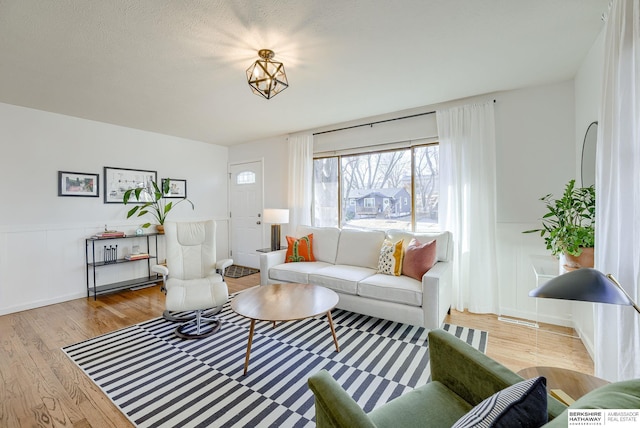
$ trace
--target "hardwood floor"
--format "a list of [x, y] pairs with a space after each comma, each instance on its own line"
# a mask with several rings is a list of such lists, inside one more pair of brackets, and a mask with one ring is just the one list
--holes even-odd
[[[164, 308], [164, 295], [157, 286], [140, 290], [102, 296], [96, 301], [84, 298], [0, 317], [0, 427], [61, 426], [72, 427], [120, 427], [131, 426], [129, 422], [111, 402], [61, 351], [61, 347], [159, 316]], [[488, 355], [515, 371], [532, 366], [553, 366], [567, 368], [593, 375], [593, 364], [580, 340], [542, 331], [548, 329], [566, 334], [568, 329], [546, 326], [536, 330], [499, 321], [495, 315], [478, 315], [453, 311], [446, 322], [489, 331]], [[260, 277], [256, 274], [244, 278], [227, 280], [230, 294], [258, 284]]]

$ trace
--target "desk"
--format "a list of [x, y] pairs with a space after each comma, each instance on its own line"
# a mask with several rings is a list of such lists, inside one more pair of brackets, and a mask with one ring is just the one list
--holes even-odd
[[531, 262], [536, 278], [536, 286], [539, 286], [551, 279], [559, 275], [559, 262], [556, 257], [552, 256], [531, 255], [530, 258]]
[[[545, 282], [559, 275], [559, 263], [556, 257], [549, 255], [531, 255], [529, 256], [536, 280], [536, 288]], [[538, 299], [535, 299], [535, 307], [536, 319], [532, 321], [517, 319], [501, 316], [498, 317], [499, 320], [532, 328], [539, 328], [539, 324], [537, 320], [538, 310]]]
[[[530, 258], [536, 281], [536, 287], [540, 286], [551, 279], [559, 275], [559, 261], [555, 256], [547, 255], [531, 255]], [[535, 299], [536, 313], [536, 320], [533, 324], [534, 328], [539, 328], [539, 324], [537, 320], [538, 310], [538, 299]]]
[[608, 381], [590, 375], [567, 369], [552, 367], [530, 367], [519, 371], [518, 374], [525, 378], [531, 378], [539, 376], [544, 376], [547, 380], [547, 390], [559, 389], [563, 391], [574, 400], [578, 399], [589, 392], [600, 387], [608, 384]]

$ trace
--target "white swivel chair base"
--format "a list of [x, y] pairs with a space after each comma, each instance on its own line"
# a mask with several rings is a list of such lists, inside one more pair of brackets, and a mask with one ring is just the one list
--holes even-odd
[[[211, 318], [203, 316], [204, 310], [195, 310], [195, 318], [178, 326], [174, 332], [177, 336], [183, 339], [201, 339], [212, 335], [218, 331], [221, 327], [221, 321], [217, 318]], [[188, 329], [193, 331], [193, 325], [195, 325], [195, 332], [187, 332]]]

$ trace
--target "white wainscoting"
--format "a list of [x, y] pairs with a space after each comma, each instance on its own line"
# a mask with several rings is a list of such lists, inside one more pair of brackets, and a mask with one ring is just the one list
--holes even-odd
[[498, 240], [497, 250], [498, 254], [500, 286], [500, 316], [507, 318], [522, 319], [534, 322], [541, 322], [564, 326], [573, 327], [576, 331], [592, 358], [594, 354], [594, 328], [593, 303], [576, 302], [547, 299], [537, 299], [528, 297], [528, 292], [538, 286], [531, 262], [530, 255], [538, 255], [549, 256], [550, 252], [545, 247], [543, 239], [537, 234], [523, 234], [522, 231], [538, 228], [540, 224], [512, 223], [499, 223], [497, 228]]
[[[87, 294], [86, 287], [85, 240], [102, 229], [93, 224], [8, 226], [0, 229], [0, 315], [11, 313], [85, 297]], [[141, 262], [98, 268], [97, 273], [98, 284], [118, 281], [146, 275], [146, 264]], [[217, 258], [229, 258], [229, 219], [217, 219]], [[109, 228], [123, 231], [128, 234], [133, 234], [137, 225], [109, 222]], [[132, 245], [137, 244], [144, 248], [142, 241], [126, 240], [117, 242], [119, 246], [118, 251], [121, 256], [126, 248], [129, 252]], [[158, 259], [162, 261], [165, 257], [164, 237], [158, 236]], [[150, 243], [152, 247], [154, 239], [150, 237]], [[95, 247], [101, 253], [103, 248]]]
[[555, 324], [565, 326], [573, 326], [571, 303], [564, 301], [545, 299], [536, 299], [528, 296], [529, 291], [538, 286], [531, 261], [531, 255], [547, 255], [551, 253], [545, 247], [543, 240], [538, 234], [523, 234], [522, 231], [537, 228], [540, 224], [510, 223], [502, 223], [497, 225], [498, 243], [497, 247], [500, 284], [500, 315], [506, 317], [522, 318], [528, 320]]

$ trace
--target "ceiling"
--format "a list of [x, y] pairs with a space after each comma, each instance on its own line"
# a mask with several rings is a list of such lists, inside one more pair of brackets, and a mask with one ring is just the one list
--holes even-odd
[[[485, 93], [567, 80], [573, 77], [604, 25], [601, 18], [610, 0], [191, 0], [0, 0], [0, 102], [223, 145], [230, 145]], [[253, 94], [246, 82], [245, 72], [262, 48], [273, 49], [276, 61], [284, 62], [290, 87], [269, 101]]]

